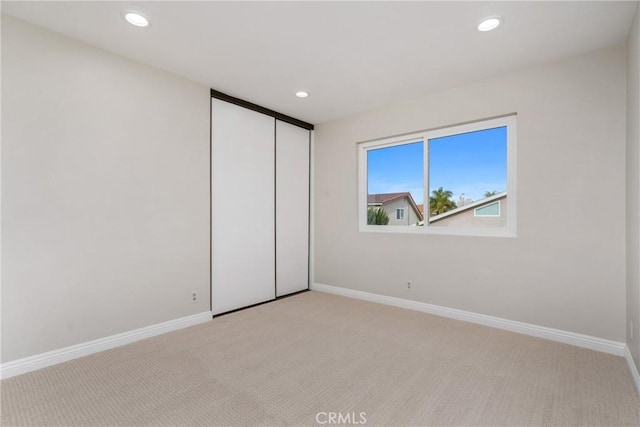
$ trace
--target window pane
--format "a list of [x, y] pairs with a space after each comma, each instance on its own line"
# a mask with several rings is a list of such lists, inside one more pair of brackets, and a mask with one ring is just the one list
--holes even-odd
[[424, 186], [423, 141], [376, 149], [367, 150], [367, 224], [375, 225], [415, 226], [421, 224], [422, 219], [421, 205], [423, 204]]
[[482, 218], [491, 214], [474, 215], [475, 210], [483, 207], [482, 200], [492, 197], [488, 201], [506, 200], [507, 178], [507, 127], [499, 127], [432, 139], [429, 140], [429, 203], [431, 216], [428, 223], [432, 226], [495, 227], [506, 226], [506, 209], [500, 211], [495, 204], [496, 217]]
[[496, 202], [491, 204], [481, 207], [475, 209], [475, 215], [478, 216], [498, 216], [500, 213], [500, 206], [499, 202]]

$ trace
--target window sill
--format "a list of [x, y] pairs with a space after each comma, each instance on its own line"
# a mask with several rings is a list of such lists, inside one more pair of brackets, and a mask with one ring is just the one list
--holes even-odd
[[453, 228], [435, 227], [409, 226], [386, 226], [364, 225], [359, 228], [360, 232], [403, 234], [434, 235], [468, 236], [473, 237], [502, 237], [513, 238], [517, 237], [515, 229], [506, 227], [486, 228]]

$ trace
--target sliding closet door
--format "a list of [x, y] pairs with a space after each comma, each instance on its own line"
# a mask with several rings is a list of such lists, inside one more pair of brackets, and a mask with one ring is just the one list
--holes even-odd
[[274, 166], [274, 118], [221, 100], [212, 99], [212, 198], [212, 311], [214, 315], [270, 300], [275, 299], [275, 269]]
[[277, 120], [276, 125], [276, 290], [277, 296], [281, 296], [307, 289], [309, 284], [309, 155], [310, 132], [299, 127]]

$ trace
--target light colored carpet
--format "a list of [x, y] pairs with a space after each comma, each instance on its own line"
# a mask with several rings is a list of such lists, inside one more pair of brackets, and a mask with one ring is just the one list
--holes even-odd
[[640, 402], [635, 393], [625, 361], [619, 357], [431, 315], [317, 292], [309, 292], [214, 319], [210, 322], [2, 381], [2, 425], [203, 425], [314, 425], [329, 421], [327, 412], [341, 413], [342, 419], [372, 426], [418, 425], [511, 426], [542, 425], [582, 425], [605, 426], [640, 425]]

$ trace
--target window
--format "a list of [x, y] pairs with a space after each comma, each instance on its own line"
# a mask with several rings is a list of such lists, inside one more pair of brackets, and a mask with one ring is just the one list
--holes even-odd
[[400, 232], [492, 236], [515, 236], [515, 203], [516, 115], [421, 132], [409, 135], [359, 143], [359, 222], [361, 231]]
[[[365, 157], [365, 162], [368, 166], [367, 180], [365, 184], [365, 199], [363, 203], [366, 207], [367, 225], [378, 225], [401, 226], [416, 225], [420, 219], [415, 213], [418, 209], [418, 200], [422, 200], [424, 191], [423, 150], [423, 142], [410, 140], [387, 143], [382, 146], [373, 145], [367, 150], [362, 153]], [[410, 208], [413, 214], [409, 213]]]
[[495, 217], [500, 217], [500, 203], [499, 201], [474, 209], [474, 216], [478, 217], [482, 216]]

